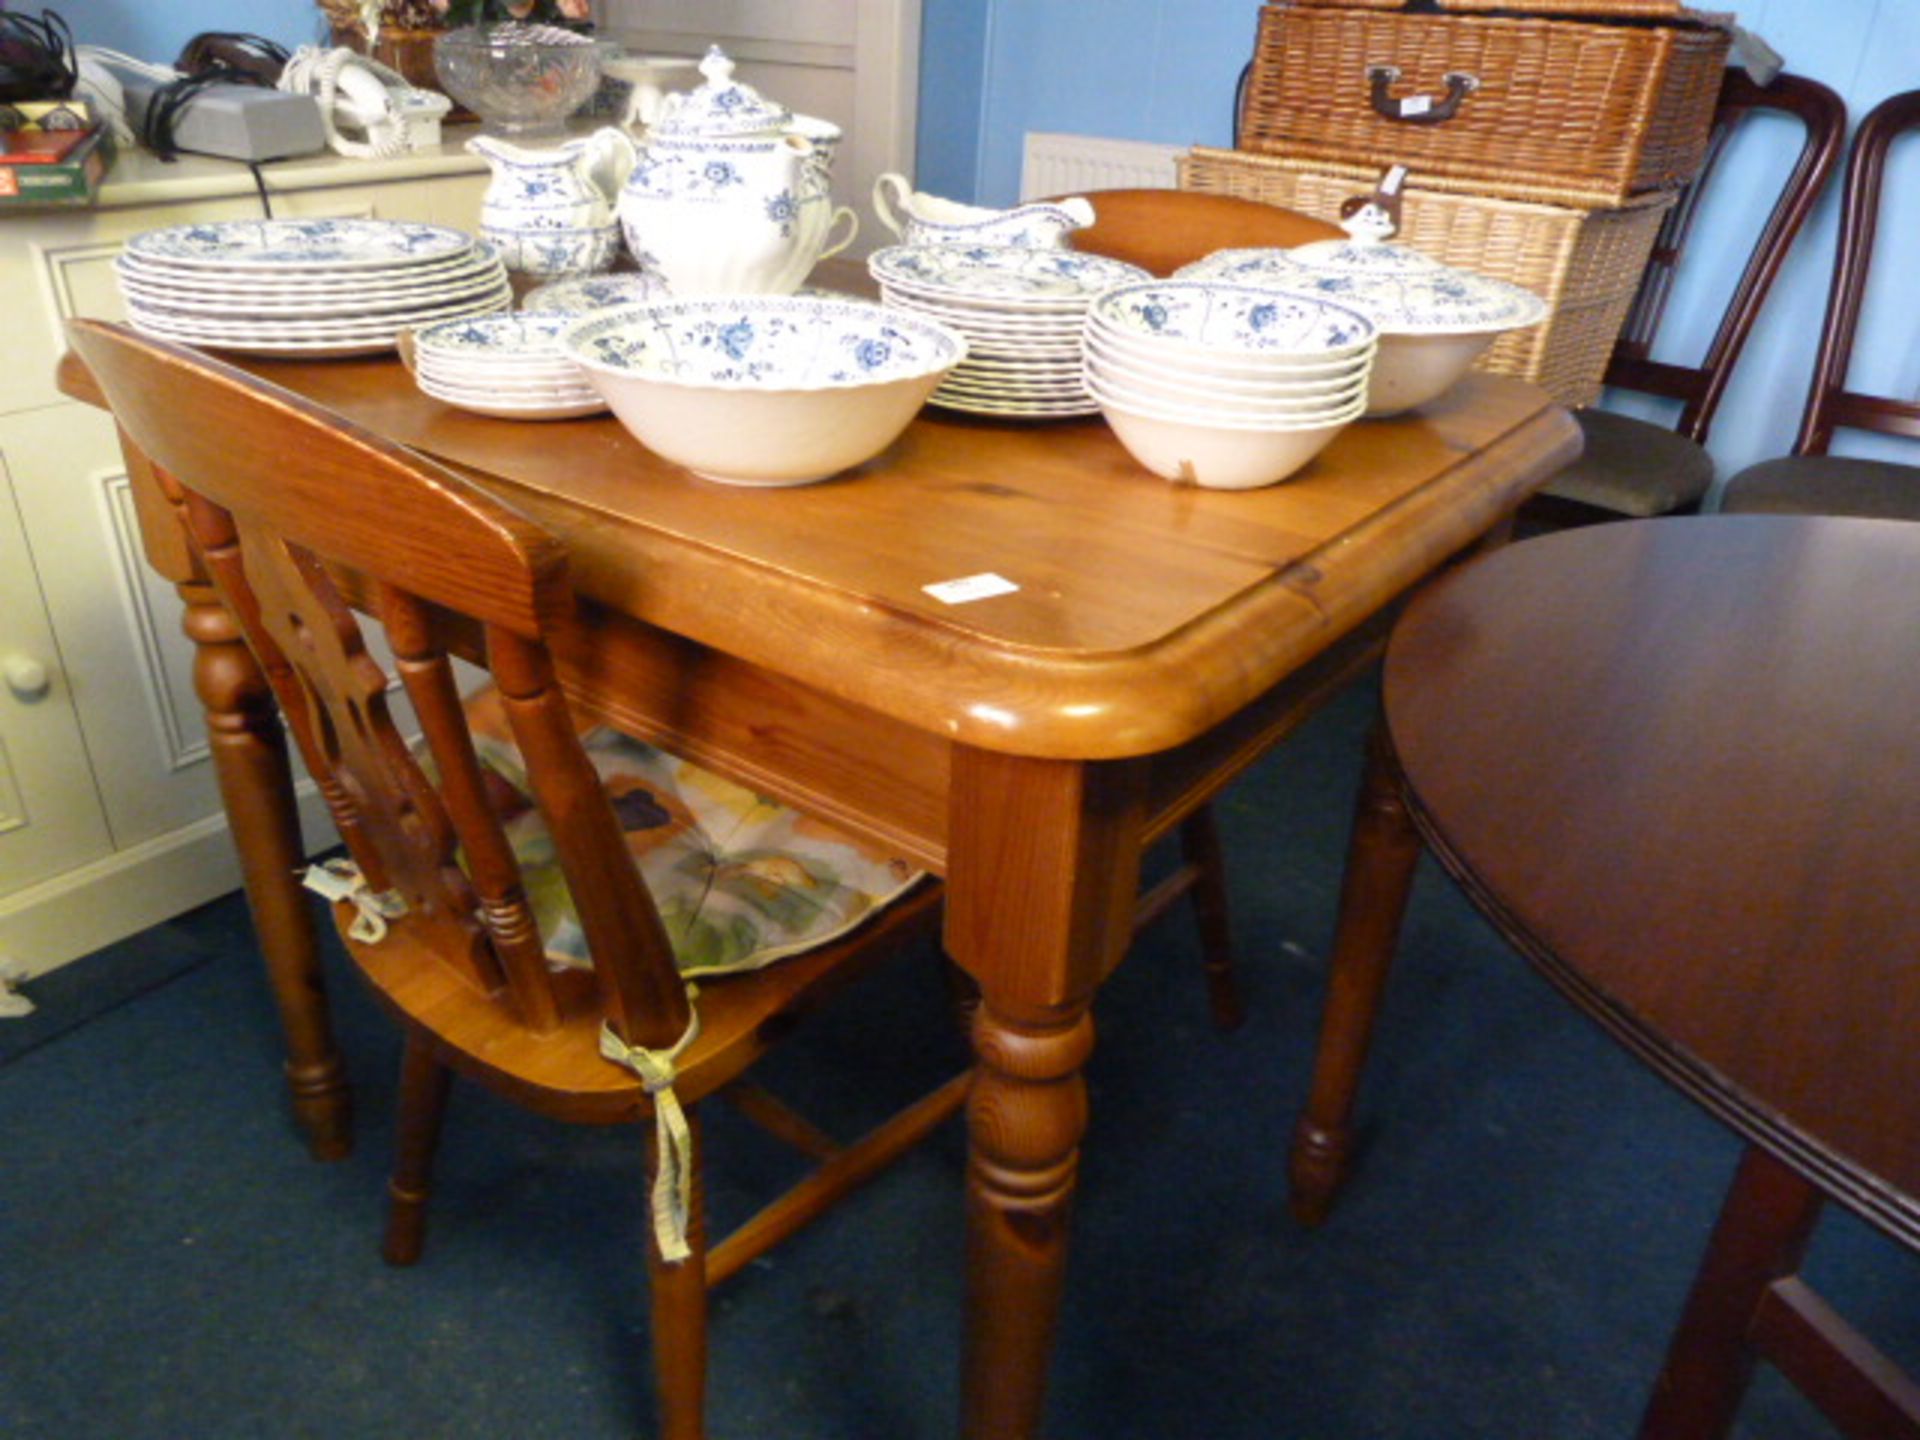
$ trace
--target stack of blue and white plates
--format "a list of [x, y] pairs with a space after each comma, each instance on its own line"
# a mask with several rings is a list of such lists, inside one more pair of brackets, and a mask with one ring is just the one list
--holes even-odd
[[432, 225], [369, 219], [210, 221], [141, 233], [129, 239], [114, 265], [130, 324], [144, 333], [192, 345], [244, 353], [295, 357], [373, 354], [393, 349], [402, 329], [506, 309], [513, 301], [506, 271], [491, 249], [462, 231]]
[[606, 410], [606, 402], [561, 346], [560, 335], [581, 317], [557, 310], [486, 315], [441, 323], [410, 333], [401, 349], [422, 391], [455, 407], [499, 418], [538, 420], [574, 418]]
[[930, 403], [950, 409], [1004, 417], [1043, 418], [1093, 414], [1100, 407], [1084, 386], [1081, 338], [1089, 303], [1108, 287], [1151, 277], [1138, 267], [1108, 258], [1068, 250], [1002, 246], [900, 246], [879, 250], [868, 261], [885, 303], [944, 323], [967, 338], [968, 354], [931, 397]]

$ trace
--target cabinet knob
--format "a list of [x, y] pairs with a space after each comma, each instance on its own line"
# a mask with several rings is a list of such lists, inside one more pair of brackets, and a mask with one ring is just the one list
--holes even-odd
[[33, 701], [43, 698], [51, 689], [51, 677], [46, 664], [22, 654], [10, 654], [0, 659], [0, 674], [15, 697], [23, 701]]

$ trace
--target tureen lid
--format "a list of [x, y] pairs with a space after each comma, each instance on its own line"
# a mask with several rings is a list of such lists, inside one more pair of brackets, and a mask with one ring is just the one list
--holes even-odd
[[1546, 315], [1546, 302], [1537, 294], [1514, 284], [1434, 262], [1430, 268], [1395, 273], [1347, 269], [1303, 269], [1276, 283], [1289, 289], [1348, 304], [1373, 318], [1383, 333], [1422, 334], [1468, 333], [1514, 329], [1538, 323]]
[[661, 115], [650, 128], [657, 135], [718, 138], [752, 136], [783, 131], [794, 122], [791, 109], [763, 97], [755, 88], [733, 79], [734, 63], [717, 44], [711, 46], [699, 65], [704, 82], [686, 93], [667, 96]]
[[1441, 261], [1409, 247], [1369, 238], [1315, 241], [1292, 249], [1288, 253], [1297, 264], [1308, 269], [1383, 274], [1430, 274], [1444, 268]]

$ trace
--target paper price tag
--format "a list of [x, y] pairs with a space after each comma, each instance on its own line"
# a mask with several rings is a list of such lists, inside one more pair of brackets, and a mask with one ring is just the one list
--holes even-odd
[[926, 585], [922, 587], [925, 592], [945, 604], [957, 605], [1016, 592], [1021, 588], [1015, 583], [995, 573], [985, 572], [975, 575]]
[[1401, 103], [1400, 112], [1403, 117], [1413, 117], [1426, 114], [1432, 109], [1432, 96], [1419, 95], [1406, 98]]

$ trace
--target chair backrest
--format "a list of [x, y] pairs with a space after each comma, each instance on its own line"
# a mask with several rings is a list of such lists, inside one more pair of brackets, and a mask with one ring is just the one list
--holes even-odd
[[1339, 238], [1344, 233], [1334, 224], [1282, 207], [1242, 197], [1167, 189], [1115, 189], [1086, 193], [1095, 210], [1095, 223], [1071, 237], [1075, 249], [1128, 261], [1161, 276], [1219, 249], [1248, 247], [1290, 247], [1325, 238]]
[[[1703, 443], [1753, 325], [1792, 245], [1836, 165], [1845, 139], [1846, 113], [1842, 99], [1826, 85], [1804, 77], [1781, 73], [1769, 86], [1758, 86], [1742, 70], [1729, 68], [1723, 80], [1703, 169], [1665, 218], [1605, 376], [1606, 384], [1684, 402], [1675, 427], [1680, 434]], [[1703, 198], [1731, 140], [1749, 118], [1763, 111], [1795, 116], [1805, 128], [1801, 149], [1781, 188], [1703, 358], [1695, 366], [1652, 359], [1652, 348]]]
[[1900, 136], [1920, 125], [1920, 89], [1890, 96], [1868, 114], [1855, 136], [1846, 171], [1836, 261], [1813, 379], [1794, 454], [1827, 454], [1836, 428], [1852, 428], [1920, 439], [1920, 403], [1848, 390], [1847, 381], [1868, 280], [1881, 203], [1884, 173], [1890, 149]]
[[[407, 904], [406, 933], [537, 1032], [554, 1029], [564, 1004], [466, 724], [447, 645], [452, 635], [478, 636], [589, 943], [604, 1014], [631, 1044], [670, 1044], [687, 1025], [687, 1002], [662, 925], [575, 729], [545, 639], [573, 611], [563, 552], [541, 529], [447, 471], [228, 364], [97, 321], [69, 321], [69, 340], [95, 376], [125, 437], [151, 465], [181, 515], [193, 545], [261, 665], [353, 860], [374, 892], [396, 892]], [[371, 655], [350, 598], [380, 619], [432, 762], [417, 762], [388, 710], [388, 676]]]

